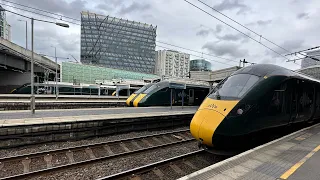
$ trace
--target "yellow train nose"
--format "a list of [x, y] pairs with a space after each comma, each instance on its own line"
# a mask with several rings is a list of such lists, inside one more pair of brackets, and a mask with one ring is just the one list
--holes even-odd
[[126, 103], [129, 107], [130, 105], [130, 103], [133, 98], [136, 97], [137, 94], [133, 93], [132, 95], [131, 93], [131, 97], [130, 95], [129, 97], [126, 101]]
[[199, 140], [204, 144], [210, 146], [212, 146], [212, 137], [215, 131], [224, 118], [225, 117], [215, 110], [204, 109], [202, 110], [198, 110], [192, 120], [190, 125], [190, 129], [192, 136]]
[[138, 103], [148, 94], [139, 94], [136, 98], [133, 103], [134, 107], [138, 107]]
[[220, 124], [228, 114], [235, 106], [238, 102], [238, 101], [215, 100], [214, 99], [206, 98], [199, 108], [199, 109], [194, 116], [190, 124], [190, 130], [192, 135], [198, 140], [202, 141], [202, 145], [203, 144], [210, 146], [214, 146], [212, 144], [212, 138], [216, 129], [217, 129]]

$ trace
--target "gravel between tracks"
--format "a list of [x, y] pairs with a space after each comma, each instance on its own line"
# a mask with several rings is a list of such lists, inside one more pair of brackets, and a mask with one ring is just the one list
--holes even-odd
[[64, 170], [57, 172], [53, 174], [48, 174], [41, 176], [36, 177], [32, 177], [32, 179], [39, 180], [48, 180], [66, 179], [70, 180], [87, 179], [95, 179], [130, 169], [152, 163], [183, 154], [197, 150], [198, 151], [197, 142], [192, 142], [184, 143], [183, 145], [179, 144], [171, 147], [167, 147], [144, 153], [142, 153], [132, 156], [126, 156], [110, 160], [100, 162], [93, 165], [89, 165], [83, 166], [77, 168]]
[[148, 131], [134, 132], [123, 134], [109, 136], [93, 138], [89, 139], [75, 141], [57, 142], [53, 142], [35, 145], [30, 145], [22, 147], [7, 149], [0, 149], [0, 158], [8, 157], [9, 156], [13, 156], [31, 153], [35, 153], [41, 151], [51, 150], [71, 147], [84, 145], [102, 142], [117, 140], [134, 137], [140, 136], [151, 135], [157, 133], [162, 133], [179, 130], [185, 129], [188, 127], [181, 127], [183, 128], [178, 128], [166, 130], [156, 131]]

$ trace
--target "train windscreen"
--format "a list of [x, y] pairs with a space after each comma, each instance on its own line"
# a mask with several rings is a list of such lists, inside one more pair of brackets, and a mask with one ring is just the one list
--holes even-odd
[[146, 85], [142, 87], [133, 93], [138, 94], [139, 94], [143, 92], [153, 84], [149, 84], [147, 85]]
[[238, 74], [228, 78], [221, 83], [216, 86], [213, 90], [209, 96], [209, 98], [214, 99], [238, 99], [242, 97], [259, 79], [259, 77], [254, 75], [248, 74]]
[[153, 85], [143, 92], [146, 94], [150, 93], [151, 92], [160, 86], [156, 84]]

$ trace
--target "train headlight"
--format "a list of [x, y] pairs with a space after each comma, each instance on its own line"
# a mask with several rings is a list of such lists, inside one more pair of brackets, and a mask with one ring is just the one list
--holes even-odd
[[243, 113], [243, 111], [240, 107], [237, 111], [238, 116], [239, 115], [242, 115]]
[[239, 105], [232, 110], [228, 115], [230, 117], [235, 117], [240, 116], [245, 114], [251, 109], [252, 105], [246, 104], [241, 104], [243, 105]]

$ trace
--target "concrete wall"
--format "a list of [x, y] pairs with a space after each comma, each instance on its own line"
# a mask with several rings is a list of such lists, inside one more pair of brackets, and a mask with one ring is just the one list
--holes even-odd
[[30, 67], [30, 63], [20, 58], [9, 55], [2, 53], [0, 53], [0, 65], [7, 66], [9, 66], [13, 68], [22, 70], [23, 71], [28, 71]]
[[26, 83], [30, 83], [31, 79], [30, 81], [31, 76], [30, 72], [21, 73], [19, 72], [11, 71], [7, 71], [1, 70], [0, 73], [0, 94], [7, 93], [8, 93], [13, 89], [18, 87]]

